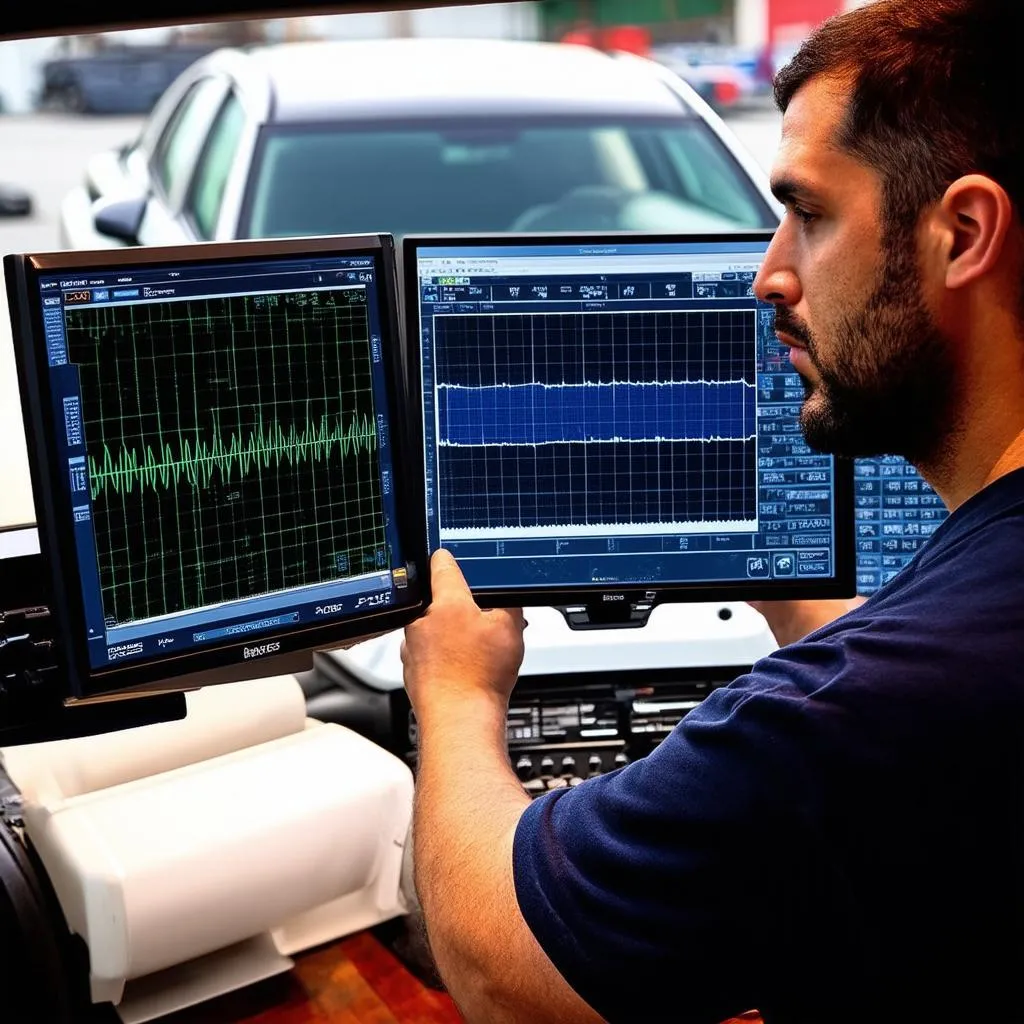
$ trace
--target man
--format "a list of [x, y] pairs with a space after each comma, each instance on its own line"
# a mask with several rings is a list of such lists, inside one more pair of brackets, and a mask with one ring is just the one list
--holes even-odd
[[881, 0], [825, 23], [778, 78], [775, 92], [785, 120], [772, 186], [787, 210], [754, 287], [776, 309], [776, 329], [805, 385], [803, 432], [814, 447], [850, 456], [893, 452], [910, 458], [953, 511], [912, 565], [865, 603], [761, 605], [782, 647], [734, 683], [709, 695], [650, 756], [622, 770], [528, 803], [507, 761], [504, 714], [523, 651], [523, 619], [519, 611], [478, 611], [452, 558], [439, 552], [433, 562], [434, 604], [406, 633], [405, 675], [421, 734], [415, 828], [417, 883], [438, 968], [468, 1020], [486, 1022], [666, 1021], [709, 1024], [756, 1006], [769, 1024], [1024, 1021], [1024, 393], [1024, 161], [1016, 4], [991, 0]]

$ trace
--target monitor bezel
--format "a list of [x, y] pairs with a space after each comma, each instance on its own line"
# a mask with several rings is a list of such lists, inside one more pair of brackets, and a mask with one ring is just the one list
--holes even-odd
[[[480, 607], [514, 607], [540, 605], [612, 604], [637, 605], [649, 609], [658, 603], [851, 598], [856, 594], [856, 571], [853, 498], [853, 460], [835, 458], [834, 509], [834, 575], [825, 579], [813, 578], [700, 582], [581, 584], [573, 587], [471, 588]], [[421, 248], [473, 246], [484, 247], [566, 245], [676, 244], [681, 243], [770, 242], [774, 235], [772, 228], [731, 232], [657, 233], [635, 232], [588, 232], [407, 234], [401, 238], [401, 254], [405, 357], [410, 395], [418, 395], [416, 423], [419, 446], [424, 453], [424, 519], [426, 523], [426, 465], [422, 368], [422, 330], [420, 318], [417, 260]]]
[[[421, 614], [429, 600], [429, 560], [426, 548], [425, 501], [420, 489], [425, 476], [420, 450], [410, 446], [410, 405], [404, 368], [398, 301], [396, 249], [393, 237], [386, 233], [216, 242], [9, 255], [4, 260], [17, 366], [42, 555], [48, 577], [50, 602], [69, 698], [78, 700], [194, 687], [199, 682], [223, 682], [309, 668], [314, 650], [333, 647], [401, 627]], [[79, 579], [69, 488], [57, 458], [56, 426], [52, 414], [52, 393], [39, 298], [38, 277], [57, 271], [83, 272], [204, 262], [233, 262], [281, 257], [326, 256], [333, 254], [372, 256], [377, 270], [383, 359], [389, 408], [393, 487], [397, 490], [396, 526], [405, 561], [411, 566], [407, 604], [379, 611], [362, 612], [323, 624], [278, 628], [247, 638], [107, 668], [93, 668], [86, 650], [84, 601]], [[245, 657], [255, 647], [268, 647], [265, 655]]]

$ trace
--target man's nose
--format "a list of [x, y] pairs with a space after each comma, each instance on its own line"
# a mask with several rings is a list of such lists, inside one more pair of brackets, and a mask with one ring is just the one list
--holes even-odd
[[765, 258], [753, 284], [754, 293], [760, 301], [775, 305], [796, 306], [801, 296], [800, 282], [793, 264], [788, 254], [784, 226], [776, 233], [766, 253]]

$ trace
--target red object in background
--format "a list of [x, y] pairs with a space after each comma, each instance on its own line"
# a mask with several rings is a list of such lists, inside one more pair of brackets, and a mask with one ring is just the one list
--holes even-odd
[[772, 45], [791, 43], [805, 37], [816, 27], [828, 18], [841, 12], [843, 5], [842, 0], [768, 0], [768, 37]]
[[560, 42], [564, 44], [569, 44], [589, 46], [596, 46], [598, 41], [596, 31], [591, 28], [582, 27], [570, 30], [561, 37]]
[[632, 53], [642, 56], [649, 56], [652, 42], [650, 33], [644, 28], [633, 26], [617, 26], [605, 29], [600, 29], [583, 25], [571, 29], [561, 37], [560, 42], [564, 44], [584, 45], [610, 51], [614, 50]]
[[651, 36], [649, 31], [643, 28], [635, 26], [618, 26], [608, 29], [604, 32], [603, 44], [605, 49], [627, 52], [646, 57], [650, 55], [651, 43]]
[[738, 101], [741, 96], [741, 91], [739, 86], [736, 82], [730, 81], [719, 81], [714, 83], [713, 88], [715, 104], [722, 107], [728, 106]]

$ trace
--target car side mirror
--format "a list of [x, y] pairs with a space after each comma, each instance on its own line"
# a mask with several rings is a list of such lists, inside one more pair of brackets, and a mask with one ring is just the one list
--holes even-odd
[[148, 197], [138, 197], [101, 202], [94, 207], [93, 220], [95, 230], [101, 234], [132, 245], [138, 245], [138, 234], [148, 203]]

